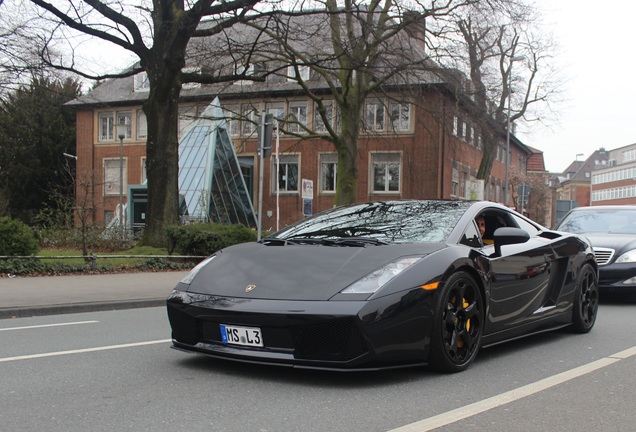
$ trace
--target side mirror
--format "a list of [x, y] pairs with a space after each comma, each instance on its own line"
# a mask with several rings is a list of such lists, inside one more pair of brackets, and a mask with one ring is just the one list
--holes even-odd
[[526, 243], [530, 239], [530, 235], [526, 231], [519, 228], [507, 227], [502, 227], [495, 230], [493, 234], [495, 249], [495, 256], [501, 256], [501, 246], [505, 245]]

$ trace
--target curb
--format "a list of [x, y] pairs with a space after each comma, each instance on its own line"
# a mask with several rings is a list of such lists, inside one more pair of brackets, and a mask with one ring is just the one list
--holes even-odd
[[159, 299], [133, 300], [96, 302], [54, 305], [27, 307], [5, 308], [7, 309], [0, 308], [0, 319], [9, 319], [53, 315], [117, 310], [151, 307], [166, 306], [166, 298]]

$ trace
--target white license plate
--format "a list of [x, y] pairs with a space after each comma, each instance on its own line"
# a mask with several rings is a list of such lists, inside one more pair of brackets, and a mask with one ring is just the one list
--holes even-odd
[[247, 346], [264, 347], [261, 331], [259, 328], [246, 327], [232, 326], [220, 324], [221, 337], [223, 342], [229, 344], [233, 344]]

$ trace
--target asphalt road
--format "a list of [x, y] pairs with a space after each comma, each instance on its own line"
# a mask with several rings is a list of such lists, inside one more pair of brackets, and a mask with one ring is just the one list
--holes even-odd
[[171, 431], [175, 430], [241, 432], [308, 431], [423, 432], [428, 430], [451, 431], [630, 431], [636, 423], [636, 403], [632, 395], [636, 384], [636, 303], [603, 303], [595, 329], [588, 335], [575, 335], [564, 332], [548, 333], [483, 350], [471, 368], [461, 374], [443, 375], [421, 368], [369, 373], [346, 373], [298, 370], [227, 362], [170, 350], [169, 329], [164, 308], [160, 307], [0, 320], [0, 429], [4, 431]]

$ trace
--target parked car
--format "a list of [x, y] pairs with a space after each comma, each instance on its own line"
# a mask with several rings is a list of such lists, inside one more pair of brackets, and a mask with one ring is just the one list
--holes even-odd
[[636, 206], [591, 206], [572, 209], [556, 226], [556, 230], [579, 234], [585, 236], [592, 244], [599, 268], [599, 287], [602, 292], [623, 292], [636, 293]]
[[[441, 201], [390, 201], [365, 203], [334, 208], [298, 222], [258, 242], [239, 244], [217, 252], [195, 267], [174, 289], [166, 302], [174, 348], [232, 360], [310, 368], [361, 370], [428, 364], [439, 371], [454, 372], [467, 369], [481, 347], [539, 332], [568, 326], [575, 332], [587, 333], [594, 325], [598, 307], [597, 266], [590, 243], [582, 236], [552, 231], [501, 205], [490, 202]], [[479, 215], [485, 218], [484, 238], [492, 238], [493, 245], [485, 245], [475, 220]]]

